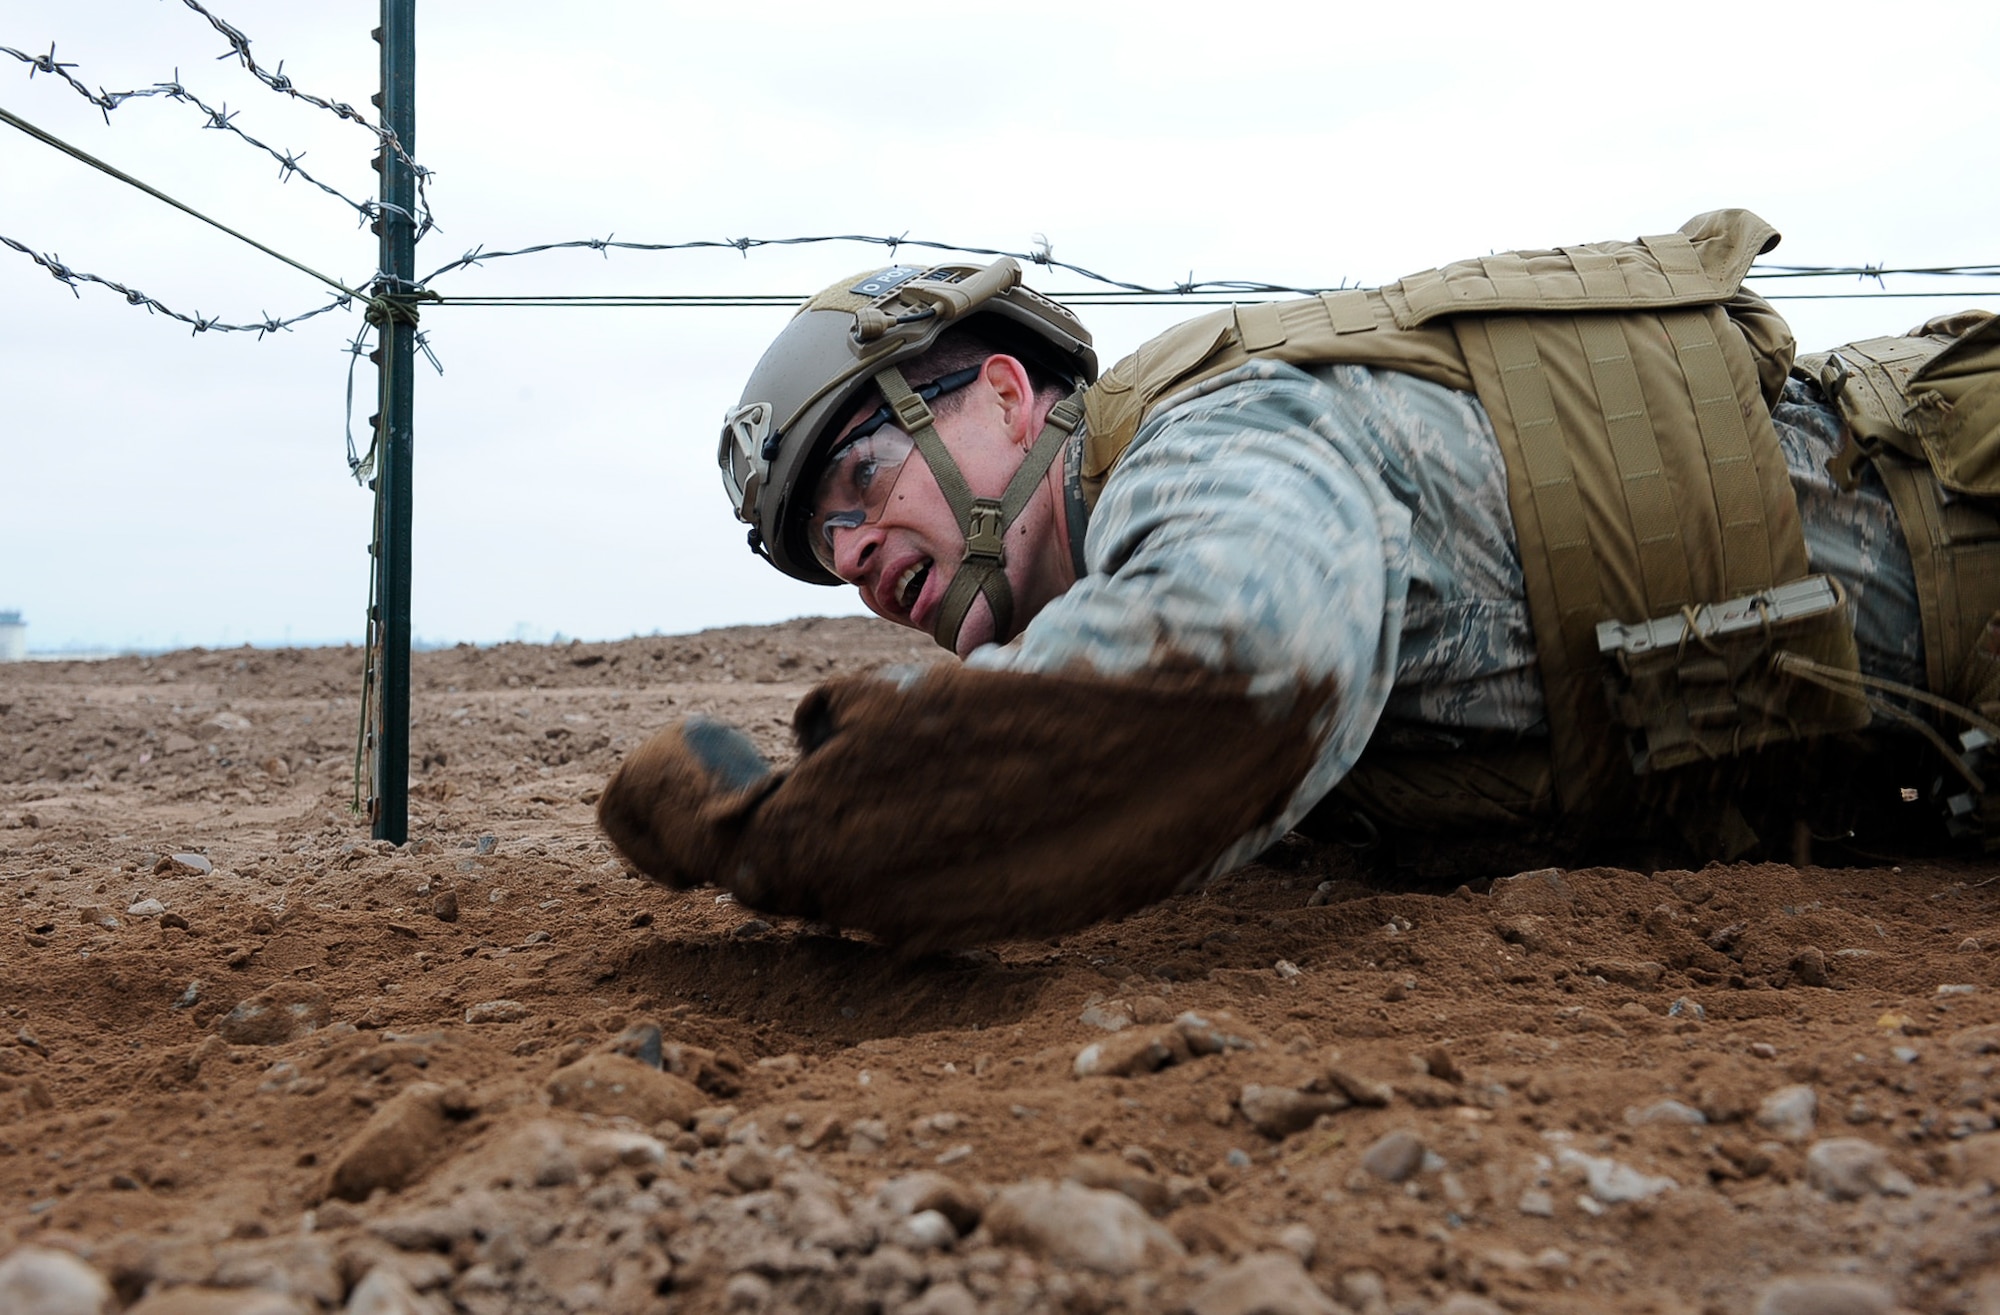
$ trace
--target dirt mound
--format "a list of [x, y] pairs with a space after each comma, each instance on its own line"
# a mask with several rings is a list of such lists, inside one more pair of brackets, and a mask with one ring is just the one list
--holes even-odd
[[0, 983], [0, 1309], [69, 1310], [21, 1294], [109, 1283], [114, 1309], [422, 1312], [1191, 1310], [1197, 1312], [2000, 1310], [1999, 910], [1992, 862], [1830, 870], [1745, 865], [1692, 872], [1521, 871], [1446, 892], [1388, 887], [1340, 850], [1295, 839], [1209, 890], [1064, 938], [903, 962], [861, 937], [754, 915], [703, 890], [677, 894], [629, 876], [592, 827], [590, 802], [623, 751], [690, 711], [730, 718], [782, 758], [792, 704], [818, 679], [884, 662], [933, 660], [923, 642], [875, 621], [829, 620], [610, 644], [447, 649], [417, 655], [413, 843], [379, 846], [348, 811], [360, 657], [351, 650], [244, 650], [0, 668], [0, 889], [13, 909]]

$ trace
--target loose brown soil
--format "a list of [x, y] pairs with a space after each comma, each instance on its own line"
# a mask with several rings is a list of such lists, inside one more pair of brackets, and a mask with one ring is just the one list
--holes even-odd
[[[5, 1283], [74, 1255], [112, 1286], [111, 1309], [421, 1312], [826, 1311], [1398, 1311], [2000, 1311], [2000, 885], [1995, 861], [1834, 870], [1766, 865], [1652, 873], [1542, 869], [1451, 890], [1396, 889], [1335, 848], [1295, 839], [1205, 891], [1066, 937], [909, 961], [855, 934], [757, 915], [704, 890], [677, 893], [630, 876], [594, 828], [591, 803], [623, 751], [692, 711], [731, 719], [782, 760], [792, 706], [819, 678], [932, 654], [881, 622], [824, 620], [610, 644], [447, 649], [416, 657], [412, 844], [376, 844], [348, 808], [360, 662], [354, 650], [240, 650], [0, 667], [0, 1058], [0, 1305], [31, 1300]], [[1099, 1190], [1033, 1193], [1019, 1184], [1069, 1179]]]

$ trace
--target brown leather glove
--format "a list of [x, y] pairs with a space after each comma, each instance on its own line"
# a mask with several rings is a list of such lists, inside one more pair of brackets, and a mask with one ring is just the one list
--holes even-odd
[[757, 777], [717, 769], [713, 742], [691, 743], [686, 727], [657, 736], [622, 766], [598, 807], [605, 831], [637, 867], [673, 884], [714, 879], [754, 908], [865, 929], [911, 951], [1063, 931], [1137, 910], [1204, 873], [1233, 841], [1275, 818], [1315, 759], [1312, 724], [1330, 692], [1301, 690], [1288, 700], [1250, 699], [1241, 680], [1204, 671], [1153, 672], [1130, 678], [985, 672], [942, 664], [903, 684], [878, 677], [847, 678], [822, 686], [802, 701], [793, 723], [804, 756], [788, 774]]
[[743, 734], [727, 723], [695, 716], [658, 733], [625, 758], [597, 802], [599, 825], [626, 860], [644, 874], [679, 889], [718, 879], [728, 872], [745, 822], [760, 800], [781, 780]]

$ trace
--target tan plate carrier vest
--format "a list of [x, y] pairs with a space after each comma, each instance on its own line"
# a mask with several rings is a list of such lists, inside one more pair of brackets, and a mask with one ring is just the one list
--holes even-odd
[[1717, 761], [1767, 745], [1861, 727], [1868, 718], [1862, 699], [1776, 672], [1770, 656], [1785, 649], [1850, 676], [1858, 670], [1851, 620], [1844, 607], [1738, 650], [1686, 643], [1645, 670], [1612, 671], [1597, 650], [1600, 621], [1641, 622], [1759, 593], [1806, 576], [1806, 554], [1795, 500], [1769, 415], [1793, 362], [1790, 328], [1768, 304], [1739, 286], [1754, 259], [1777, 243], [1776, 230], [1745, 210], [1699, 215], [1674, 234], [1466, 260], [1382, 287], [1227, 309], [1178, 326], [1147, 343], [1087, 390], [1083, 488], [1092, 502], [1144, 421], [1164, 399], [1258, 357], [1305, 366], [1348, 363], [1400, 371], [1479, 396], [1500, 440], [1547, 707], [1549, 741], [1453, 755], [1371, 749], [1340, 790], [1369, 820], [1397, 827], [1629, 826], [1643, 808], [1678, 814], [1679, 829], [1725, 855], [1748, 847], [1741, 818], [1690, 826], [1673, 769]]

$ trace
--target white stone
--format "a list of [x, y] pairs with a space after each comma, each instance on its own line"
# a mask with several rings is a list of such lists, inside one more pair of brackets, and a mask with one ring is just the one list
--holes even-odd
[[1794, 1085], [1781, 1088], [1769, 1094], [1761, 1103], [1755, 1118], [1757, 1124], [1787, 1141], [1801, 1141], [1811, 1134], [1816, 1120], [1818, 1102], [1816, 1092], [1809, 1085]]
[[1079, 1016], [1079, 1021], [1086, 1025], [1115, 1032], [1133, 1024], [1134, 1018], [1132, 1009], [1122, 999], [1102, 1002], [1094, 1002], [1086, 1006]]
[[1294, 1222], [1281, 1229], [1277, 1236], [1278, 1243], [1297, 1257], [1302, 1265], [1310, 1265], [1317, 1251], [1318, 1240], [1313, 1228], [1301, 1222]]
[[0, 1261], [0, 1310], [12, 1315], [103, 1315], [115, 1308], [113, 1294], [109, 1284], [95, 1269], [67, 1251], [25, 1244]]
[[137, 901], [128, 907], [127, 912], [129, 916], [152, 918], [162, 916], [167, 910], [165, 905], [159, 899], [151, 897]]
[[891, 1231], [891, 1241], [916, 1253], [947, 1248], [956, 1242], [958, 1234], [951, 1221], [938, 1210], [922, 1210], [898, 1222]]
[[1609, 1157], [1592, 1156], [1567, 1146], [1557, 1152], [1557, 1164], [1583, 1171], [1590, 1197], [1607, 1205], [1647, 1199], [1678, 1187], [1671, 1177], [1648, 1175]]
[[1806, 1161], [1807, 1180], [1814, 1189], [1834, 1200], [1854, 1200], [1878, 1194], [1907, 1196], [1914, 1190], [1911, 1180], [1890, 1165], [1884, 1148], [1872, 1142], [1857, 1138], [1832, 1138], [1816, 1142], [1809, 1150]]
[[1021, 1246], [1057, 1263], [1079, 1265], [1113, 1275], [1128, 1274], [1147, 1266], [1181, 1258], [1185, 1253], [1174, 1237], [1128, 1197], [1118, 1192], [1087, 1188], [1072, 1182], [1030, 1181], [1002, 1189], [984, 1214], [984, 1226], [997, 1244]]
[[376, 1265], [353, 1289], [344, 1308], [345, 1315], [450, 1315], [448, 1308], [417, 1292], [402, 1276], [386, 1266]]

